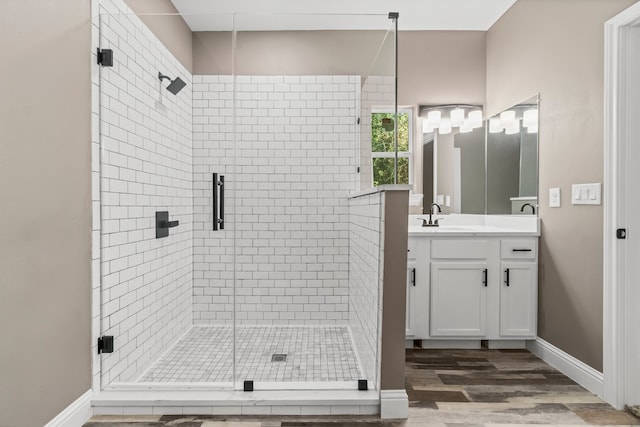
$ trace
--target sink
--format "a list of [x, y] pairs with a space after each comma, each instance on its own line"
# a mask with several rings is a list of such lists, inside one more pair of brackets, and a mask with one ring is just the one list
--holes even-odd
[[438, 227], [434, 227], [443, 231], [471, 231], [472, 228], [468, 226], [455, 226], [441, 225]]

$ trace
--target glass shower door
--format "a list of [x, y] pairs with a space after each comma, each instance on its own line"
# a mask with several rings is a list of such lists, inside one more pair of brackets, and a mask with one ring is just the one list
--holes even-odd
[[[358, 37], [346, 30], [356, 17], [333, 15], [235, 15], [234, 36], [234, 205], [235, 325], [236, 331], [235, 380], [237, 389], [358, 389], [358, 380], [369, 379], [369, 387], [375, 387], [378, 334], [378, 290], [376, 285], [372, 299], [354, 302], [350, 300], [348, 195], [360, 189], [360, 124], [363, 81], [375, 67], [376, 58], [394, 61], [380, 44], [391, 39], [387, 31], [390, 22], [385, 14], [362, 17], [372, 28], [385, 28], [368, 34], [367, 42], [351, 50], [337, 48], [342, 37]], [[356, 326], [366, 342], [369, 372], [364, 370], [354, 332]], [[361, 323], [353, 309], [366, 310], [373, 327], [362, 334]], [[395, 102], [393, 85], [387, 88], [381, 80], [375, 84], [375, 89], [388, 90], [389, 106]], [[308, 28], [329, 28], [337, 31], [309, 31]], [[346, 57], [359, 59], [345, 66]]]
[[[223, 131], [232, 121], [232, 105], [218, 105], [226, 92], [231, 100], [231, 76], [217, 73], [213, 76], [193, 75], [152, 31], [182, 17], [175, 15], [135, 15], [121, 2], [103, 1], [101, 5], [99, 36], [100, 48], [113, 50], [113, 65], [99, 67], [99, 80], [94, 88], [99, 98], [99, 165], [101, 285], [100, 296], [100, 336], [113, 338], [113, 348], [104, 348], [100, 355], [102, 388], [170, 388], [181, 389], [197, 387], [230, 388], [233, 384], [233, 336], [232, 223], [222, 231], [213, 231], [213, 173], [226, 174], [228, 165], [224, 153], [232, 147], [231, 132]], [[220, 87], [220, 81], [228, 81], [229, 85]], [[220, 111], [227, 107], [226, 119]]]

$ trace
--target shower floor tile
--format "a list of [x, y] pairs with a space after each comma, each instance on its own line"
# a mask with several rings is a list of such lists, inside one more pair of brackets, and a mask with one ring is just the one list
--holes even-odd
[[[237, 376], [240, 381], [248, 380], [274, 382], [287, 381], [298, 382], [355, 381], [361, 377], [355, 353], [347, 327], [239, 326], [237, 330]], [[232, 373], [232, 326], [194, 326], [173, 348], [160, 359], [140, 378], [138, 382], [233, 382]], [[272, 361], [273, 354], [286, 355], [286, 361]]]

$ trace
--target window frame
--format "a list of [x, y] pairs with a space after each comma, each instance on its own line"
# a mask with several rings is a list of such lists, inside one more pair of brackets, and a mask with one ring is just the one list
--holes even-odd
[[[412, 108], [398, 108], [397, 112], [399, 117], [399, 115], [406, 114], [408, 119], [408, 151], [398, 151], [398, 159], [403, 158], [408, 158], [408, 183], [410, 186], [413, 182], [413, 146], [414, 134], [413, 123], [414, 119], [413, 114], [414, 112]], [[379, 158], [395, 158], [395, 152], [385, 152], [373, 151], [373, 140], [372, 138], [370, 147], [371, 151], [371, 186], [374, 187], [374, 159]], [[382, 113], [389, 113], [394, 114], [395, 110], [392, 108], [377, 108], [373, 107], [371, 111], [371, 115]]]

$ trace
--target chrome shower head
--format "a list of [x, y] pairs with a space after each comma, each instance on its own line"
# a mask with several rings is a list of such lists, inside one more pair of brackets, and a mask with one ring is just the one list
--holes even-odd
[[175, 95], [181, 91], [186, 85], [186, 84], [183, 80], [178, 77], [172, 80], [169, 76], [163, 75], [163, 74], [159, 72], [158, 75], [159, 80], [161, 81], [164, 79], [168, 79], [171, 83], [165, 88]]

